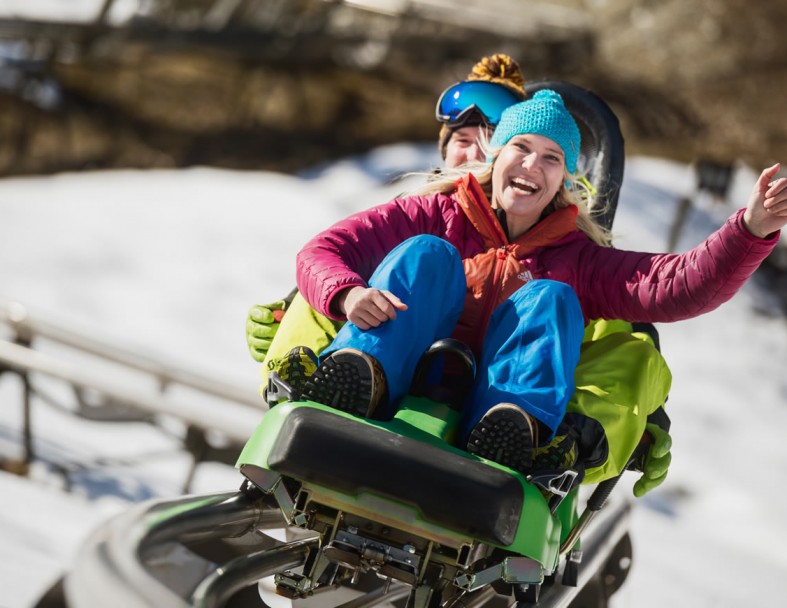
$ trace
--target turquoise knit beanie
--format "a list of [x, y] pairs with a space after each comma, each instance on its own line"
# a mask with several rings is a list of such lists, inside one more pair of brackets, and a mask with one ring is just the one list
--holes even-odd
[[566, 108], [560, 95], [553, 90], [544, 89], [535, 93], [532, 98], [509, 107], [503, 113], [490, 142], [491, 148], [500, 148], [516, 135], [527, 134], [535, 134], [544, 136], [556, 142], [564, 151], [566, 168], [569, 173], [575, 174], [581, 140], [579, 129], [573, 118]]

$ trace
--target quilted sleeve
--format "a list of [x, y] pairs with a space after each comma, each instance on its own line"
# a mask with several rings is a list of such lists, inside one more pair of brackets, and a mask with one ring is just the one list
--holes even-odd
[[440, 237], [444, 236], [446, 220], [444, 216], [446, 196], [442, 195], [434, 195], [426, 197], [416, 196], [392, 200], [388, 203], [355, 214], [335, 224], [312, 239], [301, 249], [296, 259], [297, 285], [304, 297], [315, 310], [333, 319], [341, 319], [331, 307], [332, 299], [343, 289], [355, 286], [365, 286], [376, 268], [390, 251], [408, 238], [421, 234], [433, 234]]
[[752, 235], [743, 225], [741, 209], [728, 219], [726, 223], [697, 247], [682, 254], [653, 254], [624, 251], [588, 245], [577, 259], [578, 294], [587, 318], [623, 319], [632, 322], [670, 322], [691, 318], [713, 310], [732, 298], [777, 244], [779, 233], [774, 233], [764, 240]]

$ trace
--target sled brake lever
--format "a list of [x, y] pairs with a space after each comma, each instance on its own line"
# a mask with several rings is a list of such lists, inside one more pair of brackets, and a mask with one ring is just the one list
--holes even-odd
[[562, 498], [566, 496], [571, 490], [578, 475], [577, 471], [573, 469], [566, 469], [558, 472], [552, 471], [537, 472], [530, 476], [529, 481], [550, 492]]
[[299, 393], [288, 383], [279, 376], [278, 372], [273, 371], [268, 376], [268, 382], [265, 393], [265, 399], [269, 406], [272, 407], [285, 400], [290, 401], [297, 401], [300, 397]]
[[592, 518], [604, 507], [609, 496], [625, 472], [631, 468], [644, 451], [648, 449], [647, 441], [639, 444], [630, 458], [625, 468], [616, 476], [600, 482], [588, 499], [585, 510], [581, 514], [579, 519], [560, 548], [560, 556], [563, 557], [573, 547], [582, 531], [586, 528]]

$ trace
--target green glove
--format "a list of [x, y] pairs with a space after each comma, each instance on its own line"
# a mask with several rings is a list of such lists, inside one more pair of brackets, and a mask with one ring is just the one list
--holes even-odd
[[636, 497], [640, 497], [661, 484], [666, 478], [671, 461], [671, 452], [672, 441], [668, 432], [656, 424], [652, 423], [646, 423], [646, 430], [651, 436], [653, 440], [649, 445], [649, 449], [644, 459], [644, 464], [642, 468], [643, 473], [639, 480], [634, 484], [633, 492]]
[[246, 338], [250, 354], [255, 361], [262, 363], [278, 330], [287, 304], [283, 299], [269, 304], [252, 306], [249, 311], [246, 323]]

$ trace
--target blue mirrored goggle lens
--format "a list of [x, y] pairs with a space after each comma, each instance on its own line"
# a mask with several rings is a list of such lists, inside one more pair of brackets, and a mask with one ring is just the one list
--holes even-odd
[[500, 120], [502, 112], [508, 107], [523, 100], [512, 91], [503, 85], [485, 81], [464, 81], [453, 85], [444, 91], [438, 100], [435, 114], [438, 121], [450, 124], [460, 124], [467, 115], [474, 109], [482, 113], [489, 124], [496, 125]]

